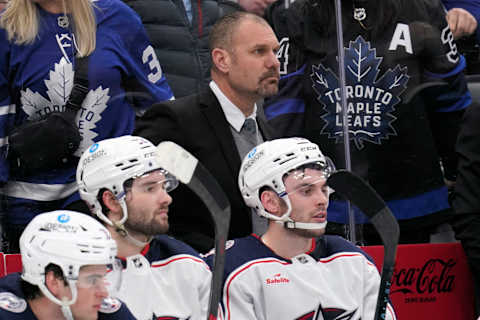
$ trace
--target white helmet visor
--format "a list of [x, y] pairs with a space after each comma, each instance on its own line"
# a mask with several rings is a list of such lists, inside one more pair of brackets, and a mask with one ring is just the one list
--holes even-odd
[[95, 291], [107, 291], [109, 296], [117, 296], [122, 282], [122, 265], [120, 260], [115, 259], [114, 263], [105, 265], [89, 265], [81, 267], [76, 284], [78, 288], [89, 289], [95, 289]]
[[[162, 190], [168, 193], [173, 190], [177, 187], [179, 183], [175, 176], [174, 176], [167, 171], [163, 169], [158, 169], [151, 171], [136, 177], [126, 180], [123, 185], [125, 191], [125, 195], [129, 191], [139, 192], [144, 193], [156, 192]], [[120, 198], [124, 195], [122, 194], [117, 198]]]
[[[335, 167], [333, 163], [329, 157], [325, 157], [325, 162], [321, 161], [316, 161], [308, 163], [303, 164], [298, 167], [291, 170], [284, 174], [282, 180], [285, 182], [287, 178], [297, 181], [295, 188], [292, 190], [284, 192], [278, 195], [283, 198], [284, 197], [298, 192], [303, 193], [309, 192], [312, 188], [316, 188], [319, 183], [326, 194], [327, 198], [330, 192], [328, 187], [325, 183], [329, 176], [335, 171]], [[309, 174], [311, 170], [322, 173], [320, 175], [316, 174], [314, 176]]]

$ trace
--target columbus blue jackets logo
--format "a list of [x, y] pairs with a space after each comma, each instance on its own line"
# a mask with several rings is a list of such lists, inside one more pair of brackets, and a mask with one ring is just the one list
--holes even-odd
[[327, 320], [352, 320], [356, 319], [360, 320], [361, 318], [354, 317], [357, 311], [358, 310], [349, 311], [337, 308], [324, 308], [320, 305], [316, 311], [313, 310], [295, 319], [296, 320], [318, 320], [322, 319]]
[[[376, 57], [376, 49], [371, 47], [370, 42], [366, 42], [360, 35], [355, 41], [350, 41], [349, 47], [345, 49], [345, 74], [348, 122], [350, 138], [358, 149], [362, 149], [365, 141], [381, 145], [382, 139], [387, 139], [391, 135], [397, 134], [392, 124], [397, 118], [391, 113], [395, 111], [395, 107], [400, 101], [399, 97], [406, 88], [409, 78], [406, 67], [402, 68], [398, 65], [393, 69], [387, 70], [382, 76], [378, 77], [383, 57]], [[326, 112], [322, 117], [325, 123], [320, 133], [326, 134], [337, 142], [343, 141], [343, 124], [339, 78], [329, 69], [320, 64], [316, 66], [313, 64], [311, 77], [313, 88], [318, 95], [318, 99]]]

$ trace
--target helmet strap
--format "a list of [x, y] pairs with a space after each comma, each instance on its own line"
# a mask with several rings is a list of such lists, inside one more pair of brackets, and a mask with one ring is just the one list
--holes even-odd
[[62, 313], [64, 316], [66, 320], [74, 320], [73, 315], [72, 313], [69, 305], [62, 305], [61, 307]]
[[119, 199], [123, 212], [123, 216], [121, 220], [117, 222], [118, 221], [112, 221], [114, 227], [116, 232], [123, 237], [128, 241], [134, 245], [141, 248], [145, 247], [148, 243], [150, 243], [153, 238], [152, 236], [149, 237], [146, 242], [141, 241], [136, 239], [129, 234], [124, 225], [125, 222], [128, 216], [128, 210], [126, 205], [125, 198], [121, 198], [123, 199]]
[[278, 223], [283, 223], [284, 227], [288, 229], [302, 229], [306, 230], [319, 229], [325, 229], [327, 224], [327, 221], [326, 221], [322, 223], [310, 223], [296, 222], [290, 219], [288, 220], [290, 221], [283, 221], [285, 222], [278, 221]]

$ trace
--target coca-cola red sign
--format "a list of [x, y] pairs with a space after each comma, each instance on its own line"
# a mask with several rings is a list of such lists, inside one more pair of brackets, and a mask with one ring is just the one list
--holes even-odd
[[[390, 297], [395, 308], [399, 320], [406, 319], [449, 319], [464, 320], [474, 319], [472, 279], [462, 247], [459, 243], [399, 245], [397, 252], [397, 260], [393, 276]], [[380, 271], [383, 259], [383, 246], [362, 247], [371, 255]]]
[[396, 268], [392, 280], [392, 284], [396, 289], [391, 291], [391, 294], [400, 293], [406, 294], [443, 293], [452, 292], [455, 280], [455, 275], [453, 269], [457, 262], [453, 259], [449, 259], [446, 261], [442, 259], [428, 259], [423, 266], [406, 268]]

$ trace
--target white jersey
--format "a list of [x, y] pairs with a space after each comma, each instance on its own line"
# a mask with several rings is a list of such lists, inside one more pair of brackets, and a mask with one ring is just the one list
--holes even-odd
[[[290, 260], [278, 256], [258, 238], [253, 235], [229, 242], [226, 258], [226, 272], [224, 276], [223, 301], [225, 319], [232, 320], [258, 319], [263, 320], [323, 319], [328, 320], [340, 319], [347, 320], [372, 320], [374, 316], [380, 281], [380, 276], [375, 266], [365, 253], [342, 238], [335, 236], [325, 236], [312, 242], [311, 250]], [[388, 303], [386, 319], [392, 320], [396, 319], [392, 306]], [[213, 256], [207, 256], [207, 263], [213, 262]]]
[[163, 234], [154, 239], [150, 244], [146, 246], [142, 253], [123, 259], [124, 265], [121, 286], [119, 291], [118, 298], [125, 302], [130, 310], [138, 320], [167, 319], [177, 319], [202, 320], [206, 319], [210, 289], [211, 273], [207, 265], [190, 246]]

